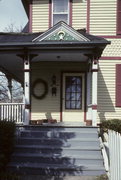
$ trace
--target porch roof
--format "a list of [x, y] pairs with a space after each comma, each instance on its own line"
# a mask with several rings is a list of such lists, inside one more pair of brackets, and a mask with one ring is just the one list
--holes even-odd
[[[29, 55], [34, 54], [38, 55], [38, 57], [34, 58], [34, 61], [37, 61], [42, 58], [46, 61], [48, 61], [49, 56], [49, 52], [51, 52], [51, 58], [53, 61], [57, 61], [62, 60], [57, 58], [61, 54], [64, 60], [65, 57], [65, 61], [75, 61], [73, 62], [85, 60], [83, 61], [87, 61], [89, 59], [90, 55], [93, 57], [98, 59], [101, 56], [102, 52], [107, 44], [111, 43], [105, 39], [101, 37], [94, 36], [87, 33], [86, 33], [85, 29], [75, 30], [64, 22], [60, 22], [45, 32], [31, 33], [0, 33], [0, 67], [1, 67], [9, 73], [10, 73], [12, 77], [19, 80], [19, 81], [23, 81], [23, 62], [18, 54], [23, 56], [25, 52], [25, 48], [28, 51]], [[64, 33], [64, 38], [61, 39], [61, 37], [59, 33]], [[56, 40], [53, 38], [57, 37]]]

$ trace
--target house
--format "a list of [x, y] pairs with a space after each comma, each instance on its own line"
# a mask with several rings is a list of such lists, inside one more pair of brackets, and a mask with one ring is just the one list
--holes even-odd
[[[20, 121], [26, 125], [30, 123], [30, 119], [33, 122], [38, 122], [47, 119], [51, 121], [64, 122], [76, 122], [95, 126], [103, 120], [116, 118], [121, 119], [121, 77], [120, 79], [121, 71], [121, 1], [119, 0], [66, 0], [21, 0], [29, 19], [29, 33], [0, 33], [0, 66], [9, 73], [11, 78], [13, 77], [23, 83], [25, 99], [24, 103], [18, 106], [18, 112], [22, 112]], [[4, 109], [5, 105], [2, 106], [2, 119], [6, 114]], [[25, 112], [23, 112], [23, 106], [25, 103]], [[14, 107], [15, 105], [9, 105]]]

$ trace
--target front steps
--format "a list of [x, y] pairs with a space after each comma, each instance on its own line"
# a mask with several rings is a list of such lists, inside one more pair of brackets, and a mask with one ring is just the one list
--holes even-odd
[[9, 170], [18, 174], [26, 175], [59, 176], [57, 177], [74, 176], [97, 176], [103, 174], [105, 174], [105, 170], [103, 164], [103, 159], [101, 153], [100, 146], [98, 138], [97, 127], [86, 127], [72, 126], [74, 127], [64, 126], [22, 126], [24, 127], [19, 127], [18, 136], [16, 141], [15, 152], [13, 153], [11, 161], [9, 165]]

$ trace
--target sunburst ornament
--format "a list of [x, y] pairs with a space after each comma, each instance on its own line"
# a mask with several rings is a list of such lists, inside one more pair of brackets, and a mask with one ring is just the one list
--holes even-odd
[[63, 40], [65, 36], [65, 32], [63, 31], [59, 31], [58, 34], [60, 40]]

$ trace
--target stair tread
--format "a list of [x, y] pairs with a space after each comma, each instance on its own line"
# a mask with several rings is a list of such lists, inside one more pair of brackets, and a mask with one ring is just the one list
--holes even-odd
[[104, 170], [104, 167], [101, 165], [97, 165], [99, 166], [95, 165], [96, 166], [92, 165], [85, 165], [85, 166], [82, 164], [78, 165], [80, 166], [76, 165], [78, 166], [71, 164], [64, 164], [66, 165], [62, 164], [64, 165], [57, 164], [53, 164], [37, 163], [29, 163], [31, 162], [24, 163], [20, 163], [12, 162], [7, 166], [11, 167], [15, 167], [17, 168], [21, 167], [34, 168], [40, 168], [45, 169], [43, 168], [52, 169], [60, 169], [64, 170], [69, 169], [74, 169], [83, 168], [83, 170], [89, 170], [87, 171], [92, 170]]
[[36, 153], [15, 153], [11, 156], [17, 156], [22, 157], [26, 156], [24, 157], [40, 157], [41, 159], [41, 157], [45, 158], [43, 157], [48, 158], [71, 158], [86, 159], [91, 159], [98, 160], [102, 160], [102, 157], [98, 155], [99, 156], [93, 155], [94, 156], [90, 155], [86, 155], [85, 157], [80, 155], [76, 155], [74, 154], [69, 156], [66, 154], [64, 155], [63, 153], [62, 155], [58, 154], [50, 154]]
[[71, 146], [65, 147], [60, 146], [62, 147], [58, 147], [58, 145], [48, 145], [50, 146], [46, 145], [16, 145], [15, 147], [21, 148], [19, 147], [24, 148], [40, 148], [45, 149], [43, 148], [49, 149], [53, 149], [51, 150], [55, 149], [53, 150], [58, 149], [63, 149], [61, 150], [65, 149], [69, 149], [78, 150], [76, 149], [83, 150], [100, 150], [100, 147], [95, 146], [97, 147], [91, 146], [84, 146], [86, 147], [82, 146], [77, 146], [71, 147], [73, 146], [69, 147]]
[[[70, 130], [66, 131], [68, 130], [60, 130], [58, 131], [54, 129], [52, 131], [50, 130], [44, 131], [40, 130], [42, 131], [38, 130], [32, 129], [34, 130], [21, 130], [21, 132], [28, 132], [26, 133], [34, 132], [38, 133], [43, 132], [41, 133], [47, 132], [52, 133], [54, 130], [54, 132], [67, 133], [81, 133], [79, 134], [84, 133], [86, 133], [87, 135], [87, 133], [86, 129], [85, 131], [77, 131], [77, 132]], [[88, 134], [94, 134], [92, 133], [96, 134], [99, 132], [96, 131], [88, 131]], [[88, 130], [88, 129], [87, 128], [87, 130]]]
[[39, 137], [21, 137], [16, 140], [31, 140], [29, 139], [36, 140], [44, 140], [42, 141], [49, 140], [53, 140], [54, 141], [55, 140], [67, 142], [74, 141], [81, 141], [79, 142], [84, 141], [88, 142], [87, 141], [95, 142], [99, 142], [98, 138], [69, 138], [71, 139], [67, 138], [69, 139], [65, 138], [66, 139], [58, 138], [50, 138], [52, 137], [45, 138], [41, 137], [43, 138]]

